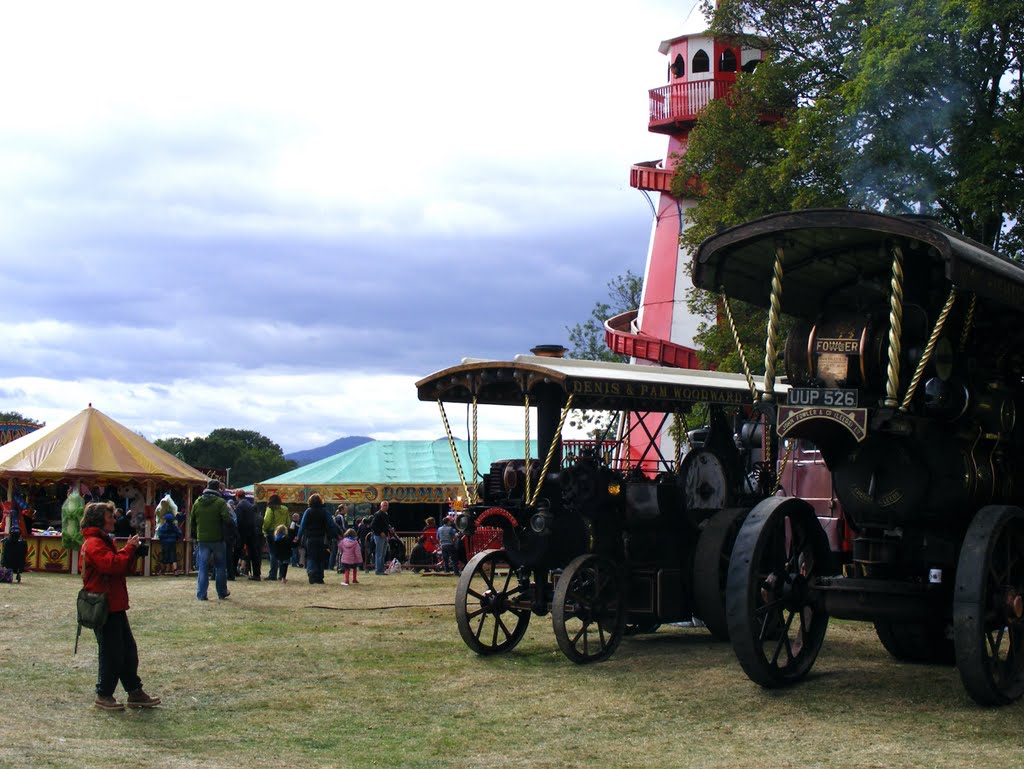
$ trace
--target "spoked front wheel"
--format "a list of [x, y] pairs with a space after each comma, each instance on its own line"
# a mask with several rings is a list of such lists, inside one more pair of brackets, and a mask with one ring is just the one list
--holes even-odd
[[566, 566], [559, 578], [553, 594], [552, 616], [553, 628], [559, 648], [573, 663], [584, 664], [604, 660], [614, 652], [624, 635], [627, 614], [623, 581], [618, 566], [608, 558], [596, 555], [583, 555], [574, 559]]
[[531, 611], [527, 608], [520, 608], [522, 600], [528, 596], [529, 583], [520, 580], [511, 567], [503, 550], [488, 550], [479, 553], [467, 564], [460, 577], [456, 594], [456, 620], [461, 637], [470, 649], [483, 656], [510, 651], [522, 640], [529, 623]]
[[1004, 705], [1014, 702], [1024, 694], [1024, 510], [1007, 506], [988, 506], [979, 511], [969, 527], [961, 552], [957, 569], [954, 602], [954, 641], [959, 672], [964, 686], [975, 701], [984, 706]]
[[822, 645], [828, 622], [823, 596], [816, 588], [816, 578], [828, 574], [831, 557], [828, 541], [811, 506], [799, 498], [774, 497], [761, 501], [751, 512], [738, 533], [728, 572], [726, 611], [730, 638], [741, 665], [751, 680], [766, 688], [783, 686], [802, 679], [813, 665]]

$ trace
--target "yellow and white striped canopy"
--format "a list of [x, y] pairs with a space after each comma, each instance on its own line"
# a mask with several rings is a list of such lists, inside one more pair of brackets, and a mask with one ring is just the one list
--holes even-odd
[[91, 406], [65, 422], [54, 426], [46, 426], [0, 447], [0, 479], [15, 479], [37, 483], [80, 480], [102, 483], [150, 480], [195, 485], [205, 485], [208, 477]]

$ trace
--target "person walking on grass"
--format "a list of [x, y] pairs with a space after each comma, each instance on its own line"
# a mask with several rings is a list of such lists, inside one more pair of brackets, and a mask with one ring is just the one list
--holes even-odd
[[287, 526], [279, 524], [268, 540], [268, 548], [272, 554], [277, 566], [277, 575], [269, 579], [278, 579], [285, 585], [287, 581], [287, 574], [293, 547], [293, 538]]
[[235, 514], [242, 546], [244, 550], [247, 564], [248, 580], [261, 581], [263, 539], [262, 530], [256, 508], [252, 501], [246, 496], [245, 492], [240, 489], [235, 492]]
[[330, 552], [327, 567], [328, 571], [336, 568], [339, 573], [341, 572], [341, 562], [339, 558], [339, 552], [338, 548], [341, 535], [340, 532], [345, 531], [347, 527], [346, 514], [346, 505], [342, 504], [337, 507], [333, 518], [339, 534], [339, 538], [331, 538], [328, 543]]
[[[287, 507], [283, 504], [280, 496], [276, 493], [270, 495], [264, 516], [262, 529], [268, 543], [268, 551], [270, 558], [270, 567], [268, 579], [274, 581], [283, 576], [279, 569], [281, 562], [277, 554], [279, 549], [269, 544], [275, 540], [278, 527], [283, 525], [287, 531], [292, 518]], [[291, 548], [288, 547], [288, 559], [291, 559]]]
[[440, 547], [444, 573], [450, 573], [454, 570], [458, 575], [458, 564], [456, 560], [456, 531], [451, 517], [446, 517], [437, 531], [437, 537]]
[[386, 569], [388, 550], [388, 533], [391, 527], [389, 515], [389, 502], [385, 500], [380, 503], [380, 507], [371, 520], [371, 529], [373, 536], [375, 548], [374, 547], [375, 575], [382, 576], [386, 574]]
[[298, 536], [298, 531], [301, 519], [299, 513], [292, 513], [289, 527], [289, 531], [293, 539], [293, 549], [290, 564], [297, 567], [305, 565], [305, 554], [304, 547]]
[[[339, 541], [338, 549], [341, 566], [344, 570], [344, 576], [343, 585], [358, 584], [358, 569], [363, 560], [361, 548], [354, 529], [350, 528], [344, 532], [344, 538]], [[349, 575], [351, 570], [351, 580]]]
[[301, 518], [297, 536], [299, 543], [304, 545], [306, 568], [310, 584], [324, 584], [324, 571], [328, 556], [328, 540], [333, 538], [336, 542], [338, 535], [338, 531], [333, 518], [324, 504], [321, 495], [313, 493], [309, 498], [308, 507]]
[[360, 567], [364, 573], [368, 570], [368, 565], [365, 559], [369, 558], [371, 549], [369, 546], [372, 540], [372, 534], [370, 522], [371, 518], [367, 516], [359, 519], [356, 523], [356, 537], [363, 550], [364, 560]]
[[207, 483], [207, 488], [193, 505], [191, 519], [191, 529], [192, 537], [197, 543], [196, 552], [198, 573], [197, 582], [197, 600], [206, 601], [209, 582], [210, 561], [213, 561], [215, 584], [218, 599], [224, 600], [230, 595], [227, 584], [225, 532], [233, 524], [228, 506], [221, 494], [221, 485], [218, 480], [212, 479]]
[[98, 645], [98, 677], [95, 689], [96, 694], [95, 705], [104, 710], [124, 710], [125, 706], [113, 697], [118, 681], [127, 693], [127, 706], [134, 708], [152, 708], [160, 704], [160, 698], [148, 695], [143, 689], [138, 673], [138, 649], [127, 616], [129, 605], [126, 577], [133, 567], [139, 542], [138, 534], [129, 537], [123, 549], [117, 551], [111, 536], [115, 527], [116, 508], [112, 502], [99, 502], [86, 505], [81, 524], [84, 541], [80, 552], [83, 586], [89, 592], [106, 593], [109, 613], [104, 625], [94, 630]]
[[160, 568], [163, 575], [178, 574], [177, 563], [177, 543], [182, 537], [182, 533], [178, 527], [173, 513], [168, 512], [164, 514], [164, 522], [158, 527], [156, 532], [161, 548]]

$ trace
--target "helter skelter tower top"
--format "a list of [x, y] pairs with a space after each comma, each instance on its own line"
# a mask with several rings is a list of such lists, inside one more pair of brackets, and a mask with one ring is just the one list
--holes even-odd
[[708, 30], [710, 24], [697, 3], [684, 23], [681, 34], [661, 42], [658, 50], [668, 58], [668, 84], [649, 90], [649, 131], [667, 135], [669, 139], [665, 159], [637, 163], [630, 170], [630, 185], [646, 194], [658, 193], [658, 201], [651, 200], [655, 215], [645, 268], [641, 308], [610, 319], [606, 324], [606, 340], [611, 349], [625, 355], [659, 364], [689, 368], [698, 366], [696, 354], [690, 347], [696, 326], [685, 305], [686, 278], [685, 268], [690, 256], [679, 248], [679, 239], [686, 225], [685, 212], [697, 204], [693, 199], [675, 197], [670, 193], [674, 167], [673, 155], [683, 154], [700, 112], [712, 100], [726, 97], [734, 85], [739, 71], [751, 72], [763, 58], [763, 50], [713, 38]]

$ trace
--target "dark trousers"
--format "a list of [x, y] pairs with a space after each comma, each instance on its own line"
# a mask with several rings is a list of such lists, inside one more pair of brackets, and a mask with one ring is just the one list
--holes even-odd
[[328, 548], [329, 552], [327, 568], [332, 570], [337, 567], [340, 572], [340, 566], [338, 562], [338, 542], [337, 538], [332, 536], [328, 538]]
[[268, 579], [273, 581], [284, 577], [285, 574], [279, 572], [279, 566], [287, 567], [288, 561], [280, 562], [276, 553], [274, 544], [272, 540], [268, 538], [269, 572]]
[[142, 684], [137, 672], [139, 662], [137, 645], [132, 633], [125, 611], [111, 612], [103, 627], [94, 629], [98, 644], [98, 654], [99, 672], [96, 688], [97, 696], [112, 696], [119, 680], [127, 693], [141, 688]]
[[226, 572], [228, 580], [235, 580], [238, 572], [238, 542], [234, 541], [226, 542]]
[[320, 584], [324, 583], [324, 569], [328, 554], [327, 547], [324, 539], [317, 537], [308, 537], [305, 544], [306, 548], [306, 567], [308, 578], [310, 584]]
[[245, 548], [249, 571], [251, 577], [261, 577], [262, 554], [263, 540], [262, 535], [255, 535], [243, 536], [242, 543]]
[[441, 550], [443, 567], [445, 572], [449, 572], [454, 571], [457, 575], [459, 572], [459, 567], [457, 553], [455, 544], [441, 544]]

